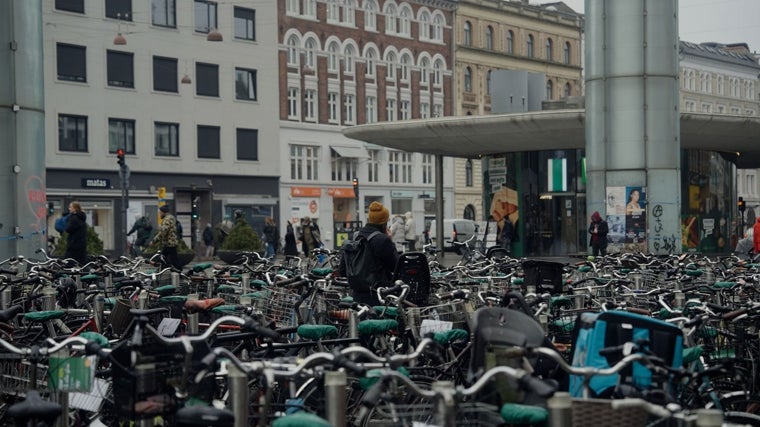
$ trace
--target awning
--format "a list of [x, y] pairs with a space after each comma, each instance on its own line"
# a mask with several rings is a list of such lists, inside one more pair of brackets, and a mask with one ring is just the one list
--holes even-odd
[[339, 156], [349, 158], [369, 158], [368, 152], [365, 148], [361, 147], [334, 146], [330, 146]]

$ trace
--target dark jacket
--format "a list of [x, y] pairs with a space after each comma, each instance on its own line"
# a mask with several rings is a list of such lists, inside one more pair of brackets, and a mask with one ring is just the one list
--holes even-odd
[[288, 223], [286, 230], [284, 251], [283, 249], [284, 255], [294, 256], [298, 255], [297, 241], [295, 236], [294, 229], [292, 224]]
[[273, 225], [264, 225], [263, 232], [266, 238], [266, 242], [272, 245], [275, 252], [277, 252], [279, 245], [279, 235], [277, 227]]
[[[367, 224], [359, 230], [359, 236], [366, 238], [375, 231], [380, 231], [381, 234], [368, 241], [368, 246], [377, 261], [386, 275], [388, 284], [392, 283], [393, 274], [398, 260], [398, 252], [395, 245], [392, 240], [387, 234], [383, 225]], [[342, 256], [339, 267], [339, 273], [342, 277], [346, 277], [346, 266], [344, 258]]]
[[137, 237], [135, 241], [135, 245], [140, 246], [145, 246], [148, 242], [150, 238], [152, 233], [153, 227], [148, 218], [143, 216], [135, 222], [130, 230], [126, 235], [130, 235], [135, 232], [137, 233]]
[[[589, 232], [591, 235], [591, 246], [597, 245], [601, 247], [606, 247], [607, 243], [607, 236], [609, 229], [607, 222], [603, 220], [601, 216], [597, 211], [592, 214], [592, 221], [589, 227]], [[593, 232], [596, 228], [596, 233]]]
[[74, 259], [82, 265], [86, 263], [87, 254], [86, 249], [86, 239], [87, 233], [86, 214], [83, 212], [78, 212], [74, 213], [70, 213], [67, 218], [66, 230], [67, 236], [67, 243], [65, 257]]

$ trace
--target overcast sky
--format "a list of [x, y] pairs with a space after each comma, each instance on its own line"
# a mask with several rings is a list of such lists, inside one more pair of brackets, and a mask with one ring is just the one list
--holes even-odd
[[[681, 40], [698, 43], [712, 41], [726, 44], [740, 42], [746, 42], [752, 52], [760, 52], [760, 0], [679, 0], [679, 31]], [[585, 0], [561, 0], [577, 12], [583, 13]], [[531, 3], [543, 4], [552, 2], [552, 0], [531, 0]]]

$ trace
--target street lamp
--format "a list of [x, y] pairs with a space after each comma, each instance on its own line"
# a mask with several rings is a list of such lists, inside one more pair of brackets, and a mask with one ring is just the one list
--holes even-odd
[[355, 200], [356, 208], [356, 221], [360, 221], [360, 215], [359, 194], [359, 183], [358, 178], [353, 178], [353, 187]]
[[127, 211], [129, 207], [129, 186], [130, 170], [125, 161], [125, 151], [120, 148], [116, 150], [117, 158], [117, 162], [119, 166], [119, 175], [121, 183], [121, 188], [122, 192], [121, 196], [122, 200], [121, 207], [121, 213], [124, 236], [128, 233], [127, 215]]

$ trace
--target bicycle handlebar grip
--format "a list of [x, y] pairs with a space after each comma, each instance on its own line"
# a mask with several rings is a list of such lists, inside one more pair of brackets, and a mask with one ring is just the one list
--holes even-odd
[[709, 302], [706, 302], [706, 306], [711, 309], [722, 313], [727, 313], [732, 312], [732, 308]]
[[749, 312], [750, 311], [746, 308], [743, 308], [736, 310], [725, 313], [722, 317], [725, 320], [732, 320], [740, 316]]
[[342, 367], [351, 372], [357, 375], [363, 376], [367, 369], [359, 364], [352, 361], [346, 357], [342, 355], [336, 355], [333, 361], [334, 367]]
[[281, 335], [276, 331], [269, 328], [260, 326], [256, 321], [252, 319], [248, 319], [243, 326], [243, 330], [247, 332], [252, 332], [260, 335], [263, 337], [269, 338], [276, 341], [280, 339]]
[[530, 391], [541, 397], [548, 397], [554, 394], [557, 388], [552, 385], [547, 383], [539, 378], [527, 374], [518, 379], [521, 386]]
[[388, 295], [403, 290], [402, 285], [395, 285], [391, 287], [387, 287], [379, 288], [378, 291], [382, 297], [383, 296]]

